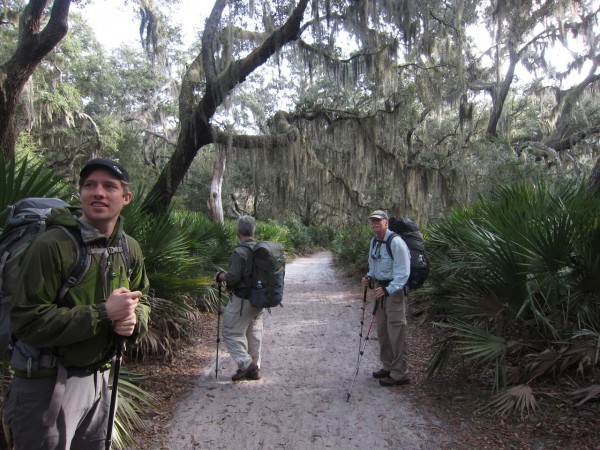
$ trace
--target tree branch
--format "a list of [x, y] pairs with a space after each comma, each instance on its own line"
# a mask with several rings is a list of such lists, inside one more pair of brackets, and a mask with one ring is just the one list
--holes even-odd
[[286, 133], [270, 135], [234, 135], [218, 130], [212, 130], [212, 140], [214, 144], [227, 145], [230, 143], [232, 148], [248, 149], [253, 149], [269, 147], [271, 148], [280, 147], [286, 147], [292, 143], [297, 142], [300, 136], [297, 128], [291, 127], [290, 131]]
[[7, 62], [0, 67], [0, 147], [6, 159], [11, 158], [14, 154], [16, 139], [14, 117], [16, 105], [23, 89], [36, 67], [49, 52], [61, 41], [68, 31], [68, 16], [71, 0], [54, 0], [51, 8], [49, 20], [43, 30], [39, 32], [42, 22], [42, 18], [49, 0], [30, 0], [24, 9], [19, 21], [19, 36], [15, 52]]

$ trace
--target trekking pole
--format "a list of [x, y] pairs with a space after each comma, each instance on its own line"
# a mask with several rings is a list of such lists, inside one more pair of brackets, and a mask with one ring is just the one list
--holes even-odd
[[106, 445], [105, 450], [111, 450], [112, 441], [113, 427], [116, 413], [118, 388], [118, 383], [121, 365], [123, 350], [124, 350], [125, 342], [124, 337], [120, 335], [116, 335], [116, 348], [117, 348], [114, 367], [113, 370], [113, 380], [109, 413], [107, 429]]
[[359, 336], [359, 351], [358, 358], [360, 358], [360, 350], [362, 345], [362, 341], [364, 322], [365, 315], [366, 305], [367, 294], [368, 286], [365, 286], [364, 291], [362, 310], [362, 315], [360, 324], [361, 326]]
[[222, 296], [222, 284], [218, 283], [219, 300], [218, 301], [218, 317], [217, 326], [216, 349], [216, 359], [215, 378], [218, 379], [218, 366], [219, 354], [220, 332], [220, 319], [222, 312], [221, 306]]
[[360, 363], [369, 338], [373, 322], [374, 321], [377, 308], [377, 301], [376, 299], [370, 322], [367, 332], [366, 336], [363, 342], [362, 348], [359, 349], [359, 353], [358, 360], [354, 376], [351, 383], [347, 393], [347, 402], [349, 401], [354, 383], [359, 371]]

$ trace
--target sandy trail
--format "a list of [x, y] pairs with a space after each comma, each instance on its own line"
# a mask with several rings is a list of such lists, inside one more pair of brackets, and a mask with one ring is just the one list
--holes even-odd
[[[227, 353], [222, 341], [219, 349], [219, 377], [215, 380], [215, 360], [203, 369], [196, 387], [175, 411], [166, 441], [168, 449], [307, 449], [311, 448], [356, 449], [424, 449], [439, 448], [450, 439], [440, 432], [443, 428], [430, 417], [422, 416], [420, 407], [402, 394], [412, 386], [381, 388], [370, 372], [379, 368], [375, 323], [365, 350], [349, 401], [347, 397], [348, 388], [356, 372], [363, 291], [356, 279], [342, 278], [334, 275], [331, 253], [322, 252], [311, 256], [298, 258], [287, 265], [284, 306], [265, 314], [262, 368], [263, 378], [259, 381], [231, 382], [231, 376], [237, 368]], [[368, 299], [364, 328], [366, 334], [371, 315], [372, 301]]]

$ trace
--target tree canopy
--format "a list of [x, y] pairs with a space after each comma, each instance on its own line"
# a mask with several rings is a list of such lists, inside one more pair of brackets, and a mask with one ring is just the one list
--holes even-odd
[[[497, 178], [540, 175], [589, 177], [590, 191], [597, 188], [600, 172], [597, 166], [600, 123], [598, 103], [598, 8], [593, 1], [454, 1], [341, 0], [215, 1], [197, 41], [187, 52], [180, 52], [178, 29], [169, 22], [169, 0], [131, 0], [140, 15], [140, 50], [122, 48], [108, 56], [101, 50], [87, 25], [69, 11], [70, 1], [7, 1], [0, 25], [4, 43], [0, 48], [0, 146], [7, 157], [28, 149], [72, 176], [86, 158], [100, 153], [118, 157], [137, 167], [144, 180], [151, 184], [149, 210], [164, 211], [178, 195], [184, 201], [204, 209], [193, 196], [203, 193], [214, 220], [223, 220], [223, 206], [276, 218], [292, 213], [307, 224], [332, 219], [347, 220], [374, 206], [400, 211], [422, 220], [443, 216], [450, 206], [468, 201]], [[65, 38], [67, 17], [72, 31]], [[201, 183], [190, 172], [204, 174]]]

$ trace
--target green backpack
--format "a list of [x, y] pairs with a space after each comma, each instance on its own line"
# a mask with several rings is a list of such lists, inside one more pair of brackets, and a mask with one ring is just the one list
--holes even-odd
[[252, 245], [241, 244], [251, 250], [251, 256], [249, 260], [251, 268], [251, 286], [249, 296], [249, 300], [253, 307], [260, 308], [269, 308], [281, 305], [283, 298], [285, 271], [285, 258], [283, 246], [279, 243], [267, 241], [259, 241]]

